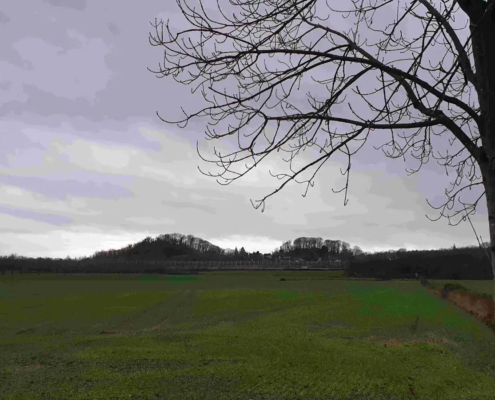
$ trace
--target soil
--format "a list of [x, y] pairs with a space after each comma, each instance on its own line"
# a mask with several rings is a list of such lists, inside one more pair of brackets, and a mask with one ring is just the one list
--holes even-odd
[[443, 297], [448, 301], [463, 309], [488, 326], [495, 332], [495, 309], [493, 299], [485, 297], [480, 297], [475, 294], [457, 291], [453, 291], [443, 295], [441, 290], [436, 290], [429, 288], [426, 289], [441, 298]]

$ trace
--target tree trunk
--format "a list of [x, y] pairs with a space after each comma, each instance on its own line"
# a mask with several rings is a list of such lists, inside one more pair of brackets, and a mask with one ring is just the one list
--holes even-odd
[[495, 52], [493, 44], [495, 40], [495, 7], [491, 4], [491, 9], [487, 9], [488, 3], [478, 2], [471, 2], [463, 0], [459, 2], [460, 7], [464, 10], [470, 19], [470, 29], [472, 37], [472, 45], [478, 96], [480, 108], [480, 122], [478, 126], [482, 144], [477, 161], [481, 169], [487, 204], [490, 239], [490, 250], [492, 275], [494, 284], [492, 297], [495, 305]]
[[[493, 282], [493, 287], [492, 298], [495, 306], [495, 172], [493, 169], [489, 169], [483, 173], [483, 181], [485, 189], [486, 195], [487, 206], [488, 214], [489, 230], [490, 238], [490, 250], [491, 266]], [[493, 315], [492, 318], [495, 318]]]

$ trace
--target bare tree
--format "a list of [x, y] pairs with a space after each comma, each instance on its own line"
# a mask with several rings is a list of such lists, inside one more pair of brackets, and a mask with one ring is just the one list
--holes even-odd
[[285, 242], [280, 246], [280, 250], [286, 253], [293, 249], [292, 242], [293, 241], [289, 240]]
[[351, 254], [351, 248], [350, 244], [344, 241], [341, 242], [341, 247], [340, 254]]
[[352, 247], [352, 253], [354, 256], [358, 256], [364, 254], [364, 253], [360, 247], [356, 245]]
[[341, 250], [342, 242], [339, 240], [325, 240], [324, 242], [325, 244], [329, 249], [330, 254], [335, 255], [340, 254]]
[[[225, 133], [218, 134], [207, 127], [207, 135], [213, 140], [237, 134], [240, 150], [223, 156], [215, 151], [221, 161], [209, 161], [223, 167], [224, 172], [213, 176], [222, 177], [228, 184], [249, 172], [270, 153], [281, 150], [292, 154], [290, 159], [292, 175], [282, 174], [272, 175], [279, 179], [288, 178], [280, 187], [259, 201], [257, 208], [269, 197], [277, 193], [291, 180], [311, 186], [314, 177], [325, 161], [338, 151], [347, 155], [346, 184], [338, 193], [345, 189], [344, 206], [347, 202], [351, 156], [363, 146], [371, 132], [390, 130], [392, 153], [384, 152], [388, 158], [403, 157], [408, 150], [420, 163], [416, 173], [432, 154], [431, 136], [450, 131], [462, 149], [452, 155], [433, 157], [444, 162], [439, 165], [457, 170], [457, 176], [450, 190], [446, 190], [447, 200], [441, 207], [440, 217], [450, 218], [460, 214], [464, 220], [474, 213], [479, 200], [486, 194], [489, 222], [491, 267], [495, 276], [495, 127], [495, 0], [408, 0], [401, 11], [400, 1], [384, 0], [365, 1], [351, 0], [352, 6], [344, 10], [335, 10], [326, 4], [333, 14], [330, 20], [318, 7], [322, 0], [230, 0], [230, 4], [240, 12], [227, 17], [226, 5], [218, 8], [224, 20], [220, 23], [208, 15], [202, 3], [198, 9], [189, 7], [183, 0], [176, 0], [190, 27], [174, 35], [167, 24], [155, 21], [156, 38], [150, 35], [150, 44], [165, 47], [164, 64], [156, 74], [170, 76], [184, 84], [198, 83], [194, 91], [201, 87], [204, 98], [211, 105], [179, 121], [162, 121], [180, 124], [201, 116], [211, 116], [214, 126], [232, 114], [240, 121], [237, 127], [229, 125]], [[314, 81], [325, 86], [329, 92], [320, 100], [308, 93], [311, 111], [303, 111], [288, 99], [296, 83], [300, 83], [302, 76], [321, 67], [334, 67], [334, 75], [327, 73], [328, 79]], [[367, 118], [356, 114], [352, 106], [348, 103], [354, 119], [334, 115], [331, 110], [344, 101], [343, 96], [351, 91], [363, 101], [374, 116]], [[298, 171], [292, 171], [292, 160], [305, 146], [318, 146], [321, 156]], [[335, 28], [335, 17], [339, 12], [347, 18], [352, 12], [358, 21], [348, 33]], [[392, 7], [397, 16], [383, 31], [373, 25], [374, 18]], [[474, 203], [463, 203], [459, 196], [465, 189], [479, 186], [484, 190]], [[399, 27], [409, 20], [418, 23], [417, 37], [407, 41]], [[228, 78], [237, 80], [238, 93], [228, 94], [217, 89], [216, 84]], [[252, 158], [254, 163], [242, 174], [229, 169], [232, 164]], [[253, 137], [246, 146], [241, 145], [239, 133], [258, 120], [258, 127], [244, 137]], [[275, 56], [285, 56], [282, 69], [269, 70], [266, 61]], [[382, 39], [372, 45], [360, 39], [360, 28], [368, 27], [365, 37], [369, 38], [378, 33]], [[298, 182], [296, 177], [312, 166], [319, 166], [309, 180]], [[379, 82], [379, 88], [367, 93], [359, 89], [358, 82], [365, 86], [374, 78]], [[432, 50], [443, 58], [433, 66], [426, 53]], [[446, 208], [451, 210], [456, 199], [464, 207], [452, 215], [445, 214]], [[276, 140], [281, 123], [292, 125], [280, 140]], [[262, 133], [270, 144], [264, 149], [255, 149]], [[464, 17], [470, 26], [454, 27], [456, 16]], [[267, 137], [265, 129], [272, 123], [277, 128], [272, 139]], [[349, 132], [332, 130], [336, 123], [350, 127]], [[295, 139], [300, 143], [289, 150], [282, 147]], [[363, 142], [354, 153], [348, 148], [353, 142]], [[398, 52], [402, 53], [399, 59], [389, 60], [384, 57]], [[467, 40], [462, 41], [459, 32], [468, 28]], [[323, 146], [317, 143], [318, 132], [326, 138]], [[183, 81], [177, 77], [186, 70], [188, 74]], [[464, 177], [469, 183], [457, 190]], [[267, 104], [274, 96], [279, 101], [273, 105]], [[406, 141], [404, 147], [398, 145], [398, 137]], [[235, 174], [233, 178], [223, 177], [228, 172]], [[396, 130], [411, 132], [401, 136]], [[169, 39], [164, 39], [164, 25]], [[281, 112], [273, 112], [279, 105]]]

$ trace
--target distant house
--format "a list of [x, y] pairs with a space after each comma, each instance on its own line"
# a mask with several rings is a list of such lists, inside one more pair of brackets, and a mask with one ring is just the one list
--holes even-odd
[[262, 255], [264, 256], [262, 257], [267, 258], [271, 258], [271, 254], [269, 253], [267, 253]]

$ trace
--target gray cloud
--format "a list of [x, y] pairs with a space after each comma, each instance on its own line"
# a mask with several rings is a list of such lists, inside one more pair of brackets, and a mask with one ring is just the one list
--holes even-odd
[[45, 175], [42, 177], [28, 177], [0, 176], [0, 183], [13, 185], [33, 192], [40, 193], [48, 197], [60, 199], [65, 199], [68, 195], [81, 197], [104, 198], [110, 198], [115, 199], [132, 196], [133, 192], [120, 186], [116, 183], [133, 182], [133, 177], [114, 176], [99, 174], [94, 174], [87, 172], [80, 171], [72, 174], [59, 174]]
[[189, 202], [179, 201], [162, 201], [162, 203], [175, 209], [196, 209], [201, 211], [204, 212], [212, 214], [217, 210], [213, 207], [208, 206]]
[[6, 23], [10, 22], [10, 18], [6, 15], [0, 11], [0, 24], [8, 24]]
[[118, 36], [120, 35], [121, 31], [114, 23], [108, 23], [107, 26], [110, 32], [115, 35]]
[[69, 218], [64, 216], [52, 214], [41, 214], [33, 211], [17, 209], [13, 209], [0, 205], [0, 213], [8, 214], [17, 218], [29, 219], [33, 220], [47, 223], [51, 225], [66, 225], [71, 223], [73, 221]]
[[85, 0], [72, 0], [69, 2], [62, 0], [42, 0], [54, 6], [64, 8], [74, 9], [78, 11], [83, 11], [86, 9], [87, 5], [87, 1]]

